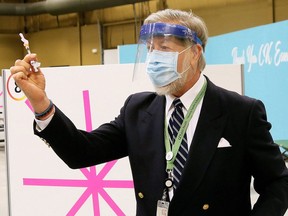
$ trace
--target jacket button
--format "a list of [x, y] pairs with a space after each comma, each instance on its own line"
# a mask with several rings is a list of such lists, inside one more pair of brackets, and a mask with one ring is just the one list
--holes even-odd
[[143, 199], [144, 198], [144, 194], [141, 192], [139, 192], [138, 195], [139, 198]]
[[208, 210], [209, 208], [209, 204], [204, 204], [203, 206], [203, 210]]
[[50, 144], [43, 138], [39, 138], [49, 147], [50, 147]]

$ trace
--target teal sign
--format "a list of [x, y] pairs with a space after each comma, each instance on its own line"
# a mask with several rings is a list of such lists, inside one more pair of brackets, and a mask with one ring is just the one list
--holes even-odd
[[207, 48], [205, 53], [207, 64], [244, 64], [244, 89], [245, 95], [259, 99], [263, 101], [267, 111], [268, 119], [272, 124], [271, 132], [275, 140], [288, 140], [288, 21], [266, 25], [244, 30], [223, 35], [209, 38]]

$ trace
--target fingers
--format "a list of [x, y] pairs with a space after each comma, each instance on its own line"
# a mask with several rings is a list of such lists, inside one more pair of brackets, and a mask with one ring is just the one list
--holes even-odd
[[30, 63], [32, 61], [37, 61], [37, 55], [34, 53], [30, 54], [27, 54], [24, 58], [23, 60], [28, 63]]
[[37, 61], [36, 56], [36, 54], [28, 54], [21, 60], [16, 60], [14, 66], [10, 67], [10, 71], [14, 80], [17, 84], [20, 89], [22, 90], [29, 100], [30, 102], [34, 100], [34, 106], [37, 106], [37, 102], [42, 103], [43, 99], [46, 95], [45, 90], [45, 78], [43, 74], [39, 68], [37, 74], [31, 64], [31, 62], [33, 62]]
[[29, 79], [28, 78], [23, 72], [19, 72], [15, 74], [12, 75], [14, 76], [12, 76], [14, 80], [17, 84], [20, 89], [23, 90], [24, 94], [25, 92], [23, 88], [23, 84], [24, 85], [26, 84], [22, 81]]
[[19, 72], [15, 74], [14, 73], [13, 78], [16, 82], [17, 83], [21, 82], [23, 80], [27, 80], [28, 77], [22, 72]]
[[26, 76], [27, 75], [32, 72], [31, 67], [31, 66], [30, 62], [34, 60], [35, 62], [36, 58], [36, 54], [27, 54], [24, 58], [23, 60], [16, 60], [14, 66], [11, 67], [10, 70], [12, 74], [15, 74], [19, 72], [23, 72]]
[[15, 66], [12, 66], [10, 69], [11, 74], [15, 74], [19, 72], [25, 73], [27, 76], [30, 71], [30, 65], [28, 63], [21, 61], [23, 60], [18, 60], [15, 62]]

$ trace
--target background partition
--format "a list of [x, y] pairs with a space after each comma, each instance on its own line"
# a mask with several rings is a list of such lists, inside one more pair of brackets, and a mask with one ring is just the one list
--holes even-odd
[[[34, 117], [29, 102], [11, 77], [9, 70], [3, 70], [4, 77], [5, 119], [8, 174], [9, 204], [10, 215], [15, 216], [30, 215], [28, 216], [75, 215], [79, 216], [96, 215], [135, 215], [136, 208], [135, 203], [132, 177], [130, 171], [129, 163], [127, 158], [87, 168], [72, 170], [67, 167], [62, 160], [58, 158], [51, 148], [47, 147], [43, 141], [33, 134], [32, 123]], [[75, 123], [78, 128], [89, 131], [103, 123], [112, 120], [116, 117], [129, 94], [144, 90], [153, 90], [149, 80], [144, 73], [140, 73], [142, 78], [132, 81], [133, 69], [133, 64], [110, 65], [75, 67], [43, 68], [47, 81], [47, 93], [56, 105]], [[204, 72], [215, 83], [229, 89], [242, 93], [242, 78], [241, 65], [209, 65]]]

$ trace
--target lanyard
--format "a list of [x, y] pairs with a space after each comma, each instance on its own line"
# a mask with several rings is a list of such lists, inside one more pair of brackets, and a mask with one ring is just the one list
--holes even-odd
[[168, 172], [172, 170], [174, 166], [174, 162], [179, 149], [180, 145], [188, 127], [188, 125], [197, 107], [201, 100], [204, 96], [206, 90], [207, 84], [206, 78], [204, 84], [202, 87], [200, 91], [195, 98], [191, 104], [184, 119], [177, 136], [172, 146], [172, 150], [171, 151], [171, 146], [169, 141], [169, 137], [167, 124], [165, 119], [165, 128], [164, 133], [165, 139], [166, 159], [166, 171]]

